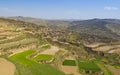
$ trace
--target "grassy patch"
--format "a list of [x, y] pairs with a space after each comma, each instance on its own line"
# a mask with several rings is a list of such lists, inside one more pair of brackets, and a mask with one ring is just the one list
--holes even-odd
[[[34, 53], [36, 51], [34, 50], [27, 50], [29, 51], [25, 51], [21, 53], [16, 54], [10, 57], [10, 59], [17, 61], [16, 62], [21, 64], [25, 66], [30, 65], [34, 64], [33, 63], [33, 62], [26, 58], [27, 56]], [[29, 61], [29, 62], [28, 63], [28, 61]]]
[[99, 71], [100, 69], [94, 62], [90, 61], [79, 61], [78, 64], [80, 71], [82, 69], [86, 70]]
[[16, 74], [17, 72], [17, 75], [66, 75], [64, 73], [49, 65], [44, 64], [40, 64], [36, 62], [33, 62], [35, 61], [28, 59], [30, 58], [26, 58], [29, 57], [27, 56], [32, 54], [36, 51], [32, 50], [30, 50], [20, 53], [14, 55], [10, 57], [10, 59], [16, 66], [17, 70]]
[[104, 73], [104, 75], [113, 75], [113, 73], [105, 66], [104, 65], [104, 64], [98, 61], [95, 61], [95, 62], [101, 69]]
[[38, 43], [38, 45], [42, 45], [46, 44], [46, 42], [41, 40], [39, 40]]
[[41, 47], [44, 49], [48, 49], [52, 47], [50, 45], [46, 45]]
[[110, 63], [109, 62], [106, 58], [103, 58], [100, 60], [106, 63]]
[[43, 54], [41, 54], [39, 55], [32, 59], [36, 61], [43, 60], [51, 60], [53, 57], [53, 55]]
[[114, 67], [117, 69], [120, 69], [120, 66], [115, 65]]
[[70, 41], [75, 41], [77, 39], [74, 37], [69, 38]]
[[110, 57], [113, 58], [113, 59], [118, 57], [118, 55], [116, 54], [111, 54]]
[[75, 60], [65, 60], [62, 64], [62, 65], [67, 66], [76, 66], [76, 64]]

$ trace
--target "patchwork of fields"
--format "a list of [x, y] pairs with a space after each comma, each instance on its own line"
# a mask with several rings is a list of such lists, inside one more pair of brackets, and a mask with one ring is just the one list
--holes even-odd
[[[58, 47], [53, 47], [47, 43], [43, 41], [38, 40], [38, 39], [33, 37], [30, 35], [28, 36], [27, 34], [31, 34], [32, 32], [32, 30], [27, 28], [19, 27], [17, 27], [6, 22], [4, 24], [4, 21], [0, 21], [0, 56], [4, 57], [4, 56], [8, 57], [7, 59], [12, 62], [16, 66], [16, 70], [15, 75], [50, 75], [48, 74], [55, 75], [65, 75], [65, 73], [64, 73], [58, 69], [54, 67], [49, 64], [45, 63], [46, 64], [41, 63], [44, 61], [49, 61], [53, 60], [53, 54], [58, 51]], [[51, 54], [44, 52], [45, 50], [49, 50], [48, 51], [53, 49], [54, 48], [54, 49]], [[43, 51], [43, 52], [41, 55], [40, 53]], [[56, 48], [57, 50], [55, 50]]]
[[[50, 75], [48, 74], [55, 75], [66, 75], [64, 73], [49, 65], [45, 64], [40, 64], [36, 62], [30, 58], [29, 59], [29, 55], [33, 54], [35, 51], [36, 50], [30, 50], [20, 53], [14, 55], [9, 58], [16, 64], [17, 69], [17, 73], [20, 75]], [[41, 57], [41, 55], [39, 58], [43, 60], [47, 60], [49, 58], [45, 59], [47, 58], [44, 56]], [[38, 58], [38, 57], [34, 59], [37, 60], [38, 60]]]
[[84, 75], [88, 75], [86, 74], [90, 75], [88, 74], [93, 75], [91, 74], [96, 75], [100, 74], [103, 75], [114, 75], [104, 64], [97, 60], [65, 60], [63, 63], [62, 69], [68, 71], [66, 72], [71, 73], [69, 72], [70, 70], [66, 70], [68, 66], [69, 68], [68, 69], [71, 67], [71, 68], [74, 67], [75, 70], [75, 66], [76, 67], [77, 67], [75, 71], [74, 69], [73, 71], [75, 72], [70, 71], [75, 75], [76, 73], [77, 72], [78, 72]]
[[[87, 60], [78, 59], [73, 56], [75, 53], [73, 53], [70, 51], [63, 48], [59, 48], [58, 46], [54, 45], [54, 46], [45, 41], [44, 41], [32, 36], [33, 32], [32, 29], [26, 28], [19, 28], [13, 25], [8, 24], [10, 23], [3, 24], [5, 23], [0, 22], [0, 56], [4, 58], [6, 58], [10, 61], [16, 66], [16, 70], [13, 71], [16, 71], [14, 75], [67, 75], [99, 75], [97, 74], [106, 75], [113, 75], [113, 74], [104, 64], [110, 62], [104, 58], [100, 59], [102, 60], [97, 60], [97, 58], [95, 58], [92, 60], [89, 59]], [[104, 50], [104, 51], [109, 53], [113, 52], [118, 51], [119, 47], [120, 47], [119, 43], [117, 43], [112, 46], [101, 43], [100, 44], [90, 45], [92, 46], [88, 45], [91, 47], [95, 50], [99, 50], [100, 51]], [[112, 65], [117, 68], [118, 68], [119, 70], [120, 66], [116, 65], [113, 63]], [[111, 55], [111, 57], [116, 58], [116, 55]], [[71, 41], [75, 40], [75, 38], [70, 38]], [[75, 56], [78, 57], [78, 55]], [[73, 55], [71, 55], [72, 53]], [[103, 62], [105, 63], [102, 63]]]

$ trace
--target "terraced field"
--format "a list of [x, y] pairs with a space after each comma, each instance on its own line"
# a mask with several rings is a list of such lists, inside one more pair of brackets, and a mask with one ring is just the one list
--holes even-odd
[[[14, 55], [9, 58], [16, 64], [17, 69], [17, 73], [20, 75], [50, 75], [48, 74], [55, 75], [66, 75], [64, 73], [49, 65], [45, 64], [40, 64], [36, 62], [30, 58], [29, 59], [29, 55], [30, 55], [36, 52], [35, 50], [30, 50], [20, 53]], [[41, 59], [44, 59], [42, 56]]]
[[37, 56], [33, 58], [33, 60], [38, 61], [51, 60], [52, 60], [53, 56], [52, 55], [44, 54], [39, 54], [41, 55], [37, 55]]
[[[52, 35], [52, 37], [56, 39], [56, 35], [53, 34], [57, 34], [57, 38], [60, 36], [58, 36], [60, 31], [47, 32], [45, 31], [50, 29], [43, 29], [44, 33], [42, 31], [42, 29], [40, 32], [36, 32], [30, 28], [24, 26], [22, 27], [18, 27], [14, 25], [9, 24], [8, 22], [4, 23], [4, 22], [0, 20], [0, 56], [4, 58], [7, 58], [9, 62], [10, 61], [15, 65], [16, 69], [15, 75], [66, 75], [64, 74], [73, 75], [82, 75], [87, 74], [96, 75], [100, 74], [109, 75], [113, 75], [108, 68], [110, 68], [105, 66], [106, 65], [104, 64], [109, 62], [106, 58], [101, 60], [102, 61], [97, 61], [95, 60], [91, 61], [91, 59], [90, 59], [86, 61], [84, 60], [87, 56], [89, 59], [89, 54], [87, 54], [87, 52], [84, 54], [83, 48], [79, 48], [73, 45], [74, 43], [74, 42], [72, 43], [70, 42], [76, 40], [76, 38], [71, 38], [70, 37], [69, 42], [65, 42], [66, 43], [69, 44], [65, 46], [67, 46], [70, 45], [72, 50], [67, 49], [66, 47], [61, 48], [61, 46], [57, 45], [58, 42], [53, 45], [50, 43], [48, 43], [46, 37], [50, 37], [48, 36]], [[85, 45], [92, 48], [93, 50], [98, 51], [102, 51], [106, 53], [118, 53], [120, 48], [120, 42], [115, 43], [110, 44], [104, 43], [97, 43], [89, 45]], [[112, 63], [113, 66], [119, 68], [119, 66]], [[97, 58], [93, 58], [90, 54], [90, 58], [94, 59], [98, 59]], [[114, 55], [110, 57], [112, 57], [116, 58], [116, 55]], [[41, 35], [33, 35], [39, 33]], [[44, 38], [41, 36], [43, 36], [42, 34], [44, 34]], [[62, 32], [61, 35], [65, 32]], [[64, 43], [64, 42], [62, 42], [63, 45]], [[81, 60], [79, 60], [80, 57]], [[83, 58], [84, 61], [82, 61]], [[55, 40], [58, 41], [60, 40]], [[100, 63], [103, 62], [105, 63]], [[32, 27], [31, 25], [30, 27]], [[74, 48], [76, 47], [78, 48]], [[120, 57], [119, 58], [116, 59], [119, 59]]]
[[37, 40], [32, 38], [30, 39], [24, 39], [19, 41], [9, 42], [11, 43], [2, 44], [0, 45], [1, 49], [5, 50], [18, 47], [20, 46], [27, 45], [33, 43], [37, 41]]
[[[120, 75], [118, 74], [120, 70], [119, 66], [120, 68], [120, 65], [115, 62], [115, 59], [118, 63], [119, 62], [120, 56], [119, 57], [120, 49], [120, 43], [118, 40], [118, 42], [104, 43], [95, 43], [88, 45], [85, 46], [92, 48], [92, 50], [99, 52], [102, 52], [107, 54], [110, 56], [108, 56], [104, 54], [105, 55], [102, 55], [106, 57], [102, 57], [98, 60], [103, 62], [105, 62], [103, 63], [99, 62], [96, 63], [101, 69], [105, 74], [106, 75]], [[104, 63], [106, 63], [109, 64], [109, 67], [108, 64], [106, 67]]]
[[103, 64], [103, 63], [96, 61], [95, 62], [100, 69], [101, 67], [101, 69], [104, 73], [104, 75], [115, 75], [104, 65]]
[[[47, 62], [45, 61], [49, 61], [53, 59], [53, 54], [55, 54], [59, 49], [58, 47], [52, 46], [43, 41], [39, 41], [38, 39], [32, 37], [28, 37], [27, 35], [23, 33], [24, 29], [25, 28], [18, 28], [18, 29], [14, 26], [13, 25], [9, 25], [9, 22], [6, 26], [6, 22], [5, 24], [1, 22], [0, 25], [0, 53], [1, 55], [5, 55], [9, 56], [10, 61], [14, 63], [16, 67], [16, 70], [15, 75], [50, 75], [48, 74], [55, 75], [66, 75], [61, 71], [60, 71], [54, 67], [53, 67], [48, 64], [42, 64], [42, 61]], [[28, 50], [30, 49], [37, 49], [35, 50]], [[41, 51], [37, 51], [41, 49], [42, 49]], [[29, 33], [31, 33], [30, 30]], [[40, 61], [39, 63], [37, 62]], [[42, 53], [39, 53], [40, 52]], [[33, 57], [35, 58], [32, 58]]]
[[[1, 36], [0, 43], [0, 54], [3, 55], [7, 54], [8, 55], [13, 54], [14, 51], [12, 49], [24, 47], [26, 45], [31, 44], [37, 41], [35, 40], [37, 39], [31, 38], [28, 39], [26, 35], [22, 33], [22, 29], [21, 28], [17, 28], [14, 26], [9, 24], [9, 23], [2, 21], [0, 23], [0, 30], [1, 28], [0, 33], [0, 38]], [[19, 30], [17, 31], [15, 33], [15, 30]]]
[[[100, 74], [103, 75], [101, 74], [106, 75], [113, 75], [107, 67], [104, 67], [106, 66], [102, 63], [100, 62], [102, 61], [90, 60], [64, 60], [62, 64], [61, 68], [65, 73], [77, 75], [83, 74], [84, 75], [90, 75], [88, 74], [93, 75], [91, 74], [96, 75]], [[74, 69], [69, 69], [72, 68]]]
[[115, 53], [119, 54], [120, 52], [120, 42], [118, 41], [119, 42], [114, 42], [110, 44], [106, 43], [95, 43], [88, 45], [85, 46], [91, 47], [94, 51], [101, 51], [107, 53]]
[[66, 60], [64, 61], [63, 62], [63, 63], [61, 67], [62, 71], [63, 71], [68, 74], [81, 75], [79, 74], [86, 75], [99, 75], [97, 74], [106, 75], [115, 75], [105, 66], [106, 65], [100, 62], [102, 61], [92, 60]]
[[62, 65], [67, 66], [76, 66], [76, 61], [74, 60], [65, 60]]
[[76, 60], [72, 60], [68, 59], [70, 60], [67, 59], [63, 61], [61, 68], [62, 71], [68, 74], [79, 75], [81, 75], [79, 72], [78, 66], [77, 65]]
[[[51, 46], [51, 48], [49, 49], [46, 48], [50, 48], [48, 46], [46, 47], [45, 45], [45, 48], [46, 50], [40, 53], [41, 54], [46, 54], [55, 55], [55, 53], [59, 51], [59, 48], [55, 46]], [[42, 46], [42, 48], [43, 48], [43, 47]]]
[[86, 70], [99, 71], [100, 69], [94, 62], [88, 61], [79, 61], [78, 64], [80, 71], [82, 69]]
[[82, 75], [81, 72], [80, 74], [77, 66], [61, 66], [62, 71], [69, 75]]

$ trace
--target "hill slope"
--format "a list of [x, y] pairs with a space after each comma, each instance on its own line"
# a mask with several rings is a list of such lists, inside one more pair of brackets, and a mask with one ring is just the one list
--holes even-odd
[[65, 28], [69, 26], [71, 24], [67, 21], [59, 20], [52, 20], [42, 19], [36, 18], [26, 17], [18, 16], [16, 17], [9, 17], [9, 19], [13, 19], [18, 21], [22, 21], [32, 23], [39, 25], [48, 26], [55, 26]]
[[90, 20], [76, 21], [71, 22], [71, 23], [73, 26], [68, 27], [68, 29], [73, 30], [78, 32], [83, 33], [94, 35], [103, 36], [114, 38], [115, 38], [119, 39], [120, 35], [119, 36], [120, 28], [120, 20], [112, 19], [92, 19]]
[[36, 18], [26, 17], [19, 16], [17, 17], [10, 17], [10, 19], [14, 19], [15, 20], [28, 22], [33, 23], [39, 25], [48, 26], [52, 26], [52, 27], [54, 26], [62, 28], [68, 29], [79, 32], [85, 34], [93, 35], [93, 36], [95, 35], [105, 37], [110, 37], [116, 39], [120, 39], [120, 20], [116, 19], [95, 19], [83, 20], [77, 21], [79, 20], [75, 21], [71, 21], [57, 20], [48, 20]]

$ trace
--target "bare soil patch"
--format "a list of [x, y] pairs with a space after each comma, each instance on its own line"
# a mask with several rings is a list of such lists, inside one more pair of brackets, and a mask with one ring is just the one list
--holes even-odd
[[106, 65], [111, 72], [115, 75], [120, 75], [120, 69], [117, 69], [112, 66], [108, 65]]
[[84, 44], [85, 46], [95, 48], [93, 47], [97, 47], [104, 44], [105, 43], [95, 43], [91, 44]]
[[112, 48], [114, 47], [112, 46], [101, 46], [103, 47], [99, 47], [92, 50], [99, 51], [107, 51], [111, 49]]
[[15, 71], [16, 67], [15, 69], [15, 65], [5, 59], [1, 58], [0, 59], [0, 75], [14, 75]]
[[55, 46], [51, 46], [51, 48], [44, 51], [39, 54], [48, 54], [53, 55], [60, 50], [59, 49], [59, 48]]
[[78, 67], [76, 66], [61, 66], [61, 70], [67, 74], [72, 74], [77, 75], [81, 75], [78, 71]]

